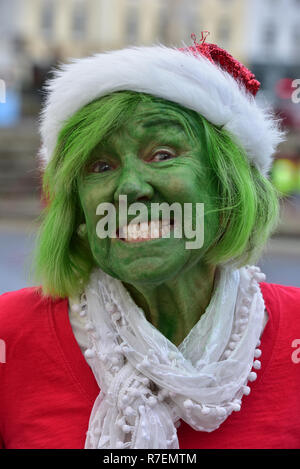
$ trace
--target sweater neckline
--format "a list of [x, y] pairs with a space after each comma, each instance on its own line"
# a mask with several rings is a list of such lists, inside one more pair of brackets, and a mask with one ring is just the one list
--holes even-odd
[[[99, 393], [99, 388], [93, 373], [86, 360], [75, 337], [70, 321], [68, 299], [60, 299], [55, 301], [51, 301], [49, 306], [49, 316], [50, 324], [56, 338], [57, 345], [61, 353], [61, 356], [73, 380], [87, 399], [93, 404]], [[262, 379], [268, 365], [272, 352], [276, 338], [279, 324], [279, 311], [274, 313], [269, 305], [267, 284], [261, 283], [260, 285], [268, 315], [268, 320], [261, 337], [261, 343], [260, 348], [262, 352], [261, 361], [261, 369], [257, 374], [257, 379], [253, 385], [257, 385]]]

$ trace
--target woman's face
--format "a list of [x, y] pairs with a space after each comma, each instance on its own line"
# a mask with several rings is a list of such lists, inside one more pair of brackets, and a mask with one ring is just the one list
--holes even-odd
[[[209, 177], [204, 149], [201, 141], [197, 141], [185, 131], [180, 121], [174, 118], [174, 110], [171, 116], [168, 110], [162, 113], [160, 104], [152, 103], [147, 105], [141, 104], [137, 107], [133, 116], [101, 142], [93, 152], [78, 183], [80, 201], [85, 215], [88, 241], [96, 264], [107, 273], [114, 277], [131, 284], [148, 283], [153, 285], [162, 283], [203, 259], [204, 254], [214, 241], [219, 223], [218, 212], [207, 213], [215, 208], [216, 194]], [[204, 239], [203, 246], [187, 250], [186, 244], [192, 239], [186, 238], [184, 226], [181, 237], [174, 236], [174, 226], [170, 226], [170, 237], [161, 237], [161, 231], [156, 232], [156, 238], [146, 239], [145, 228], [149, 225], [143, 225], [144, 233], [137, 241], [128, 236], [126, 240], [126, 227], [120, 230], [119, 221], [120, 210], [119, 199], [120, 195], [127, 196], [127, 207], [136, 202], [143, 203], [147, 210], [148, 220], [151, 220], [152, 203], [166, 203], [169, 207], [175, 202], [182, 208], [182, 223], [185, 223], [185, 203], [192, 207], [193, 230], [202, 220], [196, 218], [196, 203], [204, 203]], [[112, 203], [116, 210], [116, 219], [117, 237], [100, 238], [97, 233], [97, 224], [104, 215], [97, 215], [97, 207], [102, 203]], [[140, 213], [136, 211], [136, 215], [128, 215], [128, 223]]]

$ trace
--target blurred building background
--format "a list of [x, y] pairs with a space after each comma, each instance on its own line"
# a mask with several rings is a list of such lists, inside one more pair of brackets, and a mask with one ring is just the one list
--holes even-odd
[[0, 293], [30, 285], [32, 281], [27, 275], [38, 217], [41, 210], [40, 195], [40, 175], [37, 157], [39, 147], [38, 116], [43, 98], [43, 84], [57, 64], [68, 59], [131, 45], [148, 45], [160, 43], [179, 47], [192, 44], [191, 33], [195, 33], [199, 40], [203, 30], [211, 32], [206, 42], [213, 42], [226, 49], [253, 71], [262, 85], [258, 95], [258, 100], [270, 102], [287, 132], [287, 140], [278, 149], [271, 175], [273, 182], [282, 194], [281, 209], [281, 223], [266, 249], [260, 263], [267, 275], [267, 281], [300, 286], [300, 0], [8, 0], [0, 0], [0, 260]]

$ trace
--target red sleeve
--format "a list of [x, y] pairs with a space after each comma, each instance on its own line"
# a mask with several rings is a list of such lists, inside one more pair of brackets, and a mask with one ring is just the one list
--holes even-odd
[[8, 363], [12, 363], [14, 359], [13, 354], [15, 346], [19, 339], [23, 334], [26, 315], [33, 306], [41, 300], [37, 287], [33, 287], [6, 293], [0, 295], [0, 449], [5, 448], [5, 413], [7, 401], [10, 397], [11, 393], [7, 392], [9, 379]]
[[6, 355], [7, 332], [6, 315], [6, 309], [5, 305], [7, 294], [0, 295], [0, 449], [4, 449], [4, 427], [3, 429], [4, 422], [3, 413], [3, 409], [4, 395], [3, 397], [5, 382], [5, 377]]

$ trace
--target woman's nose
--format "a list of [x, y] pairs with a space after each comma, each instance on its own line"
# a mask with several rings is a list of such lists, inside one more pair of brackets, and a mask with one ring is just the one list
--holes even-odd
[[153, 195], [153, 188], [150, 183], [145, 180], [145, 175], [140, 167], [134, 167], [134, 165], [130, 165], [130, 167], [123, 168], [118, 185], [114, 195], [114, 200], [118, 204], [120, 195], [127, 195], [127, 203], [132, 203], [142, 199], [150, 200]]

